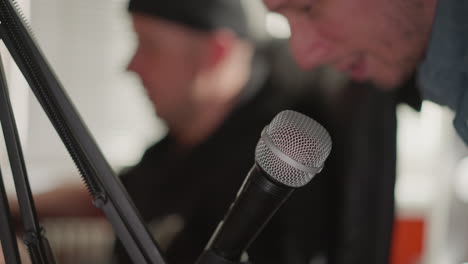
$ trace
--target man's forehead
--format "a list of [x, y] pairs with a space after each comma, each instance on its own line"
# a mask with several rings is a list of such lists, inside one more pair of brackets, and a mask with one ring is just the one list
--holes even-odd
[[306, 4], [312, 1], [313, 0], [263, 0], [267, 8], [272, 11], [276, 12], [280, 11], [285, 8], [296, 6], [300, 6], [304, 4]]

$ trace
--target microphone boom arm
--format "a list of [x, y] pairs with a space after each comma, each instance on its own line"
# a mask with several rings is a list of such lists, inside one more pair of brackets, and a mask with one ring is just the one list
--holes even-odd
[[[76, 110], [38, 47], [34, 41], [30, 32], [22, 18], [18, 15], [19, 9], [9, 0], [0, 0], [0, 36], [13, 58], [64, 144], [77, 167], [88, 189], [94, 200], [94, 204], [103, 210], [134, 263], [143, 263], [164, 264], [165, 262], [156, 243], [145, 226], [135, 206], [132, 202], [123, 186], [110, 167], [81, 118]], [[31, 206], [30, 210], [35, 210]]]

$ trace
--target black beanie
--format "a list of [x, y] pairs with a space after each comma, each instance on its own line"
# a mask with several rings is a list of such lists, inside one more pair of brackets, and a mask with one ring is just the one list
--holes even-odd
[[247, 39], [249, 35], [246, 18], [243, 8], [239, 0], [129, 0], [128, 10], [132, 13], [138, 13], [153, 16], [159, 18], [165, 19], [172, 22], [179, 23], [194, 29], [202, 31], [209, 32], [219, 28], [228, 28], [234, 31], [239, 36]]

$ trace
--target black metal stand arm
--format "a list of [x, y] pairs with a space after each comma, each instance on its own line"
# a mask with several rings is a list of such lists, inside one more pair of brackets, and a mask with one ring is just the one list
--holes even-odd
[[14, 230], [11, 219], [10, 211], [2, 177], [0, 172], [0, 239], [4, 257], [4, 260], [9, 264], [17, 264], [21, 263], [17, 244]]
[[[38, 223], [35, 209], [26, 171], [18, 133], [14, 116], [9, 96], [3, 65], [0, 58], [0, 119], [7, 149], [9, 159], [14, 181], [23, 224], [25, 232], [23, 239], [28, 248], [31, 258], [32, 264], [40, 264], [55, 263], [49, 244], [43, 233], [41, 228]], [[2, 195], [7, 203], [5, 190], [2, 188]], [[11, 224], [9, 224], [10, 229], [8, 233], [15, 234]], [[14, 247], [17, 247], [16, 239], [13, 239]], [[18, 263], [18, 259], [13, 263]], [[8, 212], [8, 218], [10, 217]]]
[[[31, 36], [30, 32], [15, 3], [8, 0], [0, 0], [0, 36], [28, 83], [71, 156], [82, 176], [88, 189], [94, 200], [94, 204], [103, 210], [134, 263], [143, 264], [164, 264], [165, 262], [156, 243], [145, 226], [138, 212], [121, 183], [112, 170], [55, 75]], [[24, 223], [28, 229], [25, 237], [33, 259], [36, 254], [43, 262], [35, 263], [54, 263], [41, 229], [37, 223], [37, 219], [24, 164], [14, 123], [12, 116], [3, 115], [2, 125], [12, 122], [11, 128], [4, 133], [10, 133], [7, 140], [8, 151], [16, 156], [17, 162], [11, 164], [16, 173], [15, 183], [19, 196]], [[15, 256], [15, 246], [9, 245], [10, 249], [4, 247], [6, 256]], [[11, 237], [7, 237], [4, 244], [10, 244]], [[9, 105], [9, 102], [1, 102], [1, 105]]]

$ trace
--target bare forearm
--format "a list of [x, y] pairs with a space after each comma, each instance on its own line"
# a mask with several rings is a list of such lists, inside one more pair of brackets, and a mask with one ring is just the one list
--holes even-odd
[[[34, 202], [38, 216], [41, 218], [50, 217], [89, 217], [102, 216], [101, 211], [93, 206], [91, 197], [83, 184], [67, 184], [59, 187], [49, 192], [40, 194], [34, 196]], [[12, 212], [15, 217], [19, 217], [19, 207], [18, 202], [14, 201], [10, 203]]]

